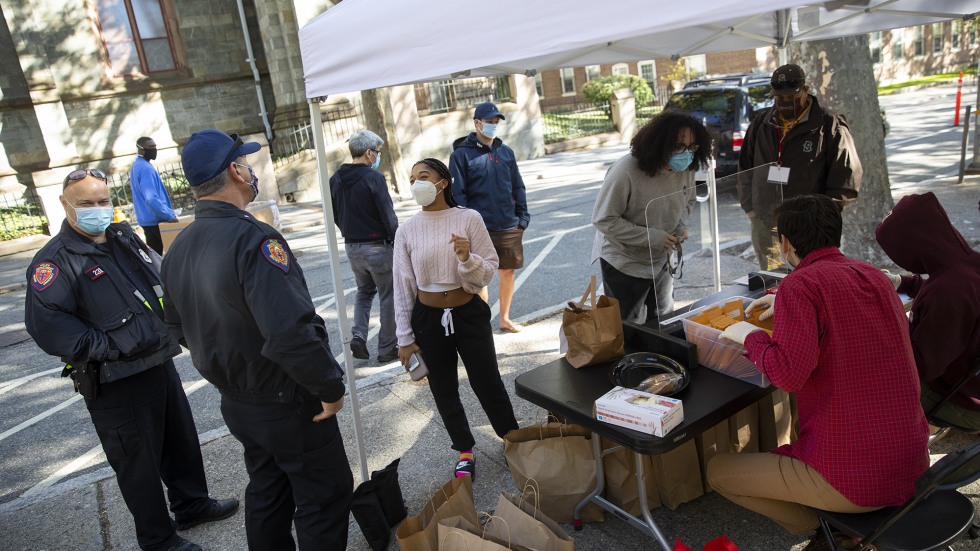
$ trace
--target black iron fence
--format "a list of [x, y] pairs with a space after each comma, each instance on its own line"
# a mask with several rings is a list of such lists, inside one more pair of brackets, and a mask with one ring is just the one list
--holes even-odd
[[[191, 188], [181, 165], [177, 164], [167, 164], [156, 167], [170, 197], [173, 208], [180, 208], [186, 210], [192, 210], [196, 204]], [[114, 206], [119, 207], [125, 207], [132, 204], [132, 191], [129, 172], [109, 175], [107, 182], [110, 188], [110, 197]], [[136, 223], [135, 218], [131, 222]]]
[[512, 101], [512, 96], [509, 77], [505, 76], [494, 77], [450, 80], [427, 83], [415, 83], [415, 94], [418, 111], [421, 115], [446, 112], [473, 107], [480, 103], [488, 101], [501, 102]]
[[[334, 104], [321, 108], [321, 113], [324, 130], [325, 142], [330, 143], [345, 141], [355, 131], [366, 126], [362, 105], [360, 99], [355, 97], [344, 103]], [[290, 127], [278, 132], [270, 147], [274, 166], [278, 168], [296, 159], [313, 155], [314, 143], [312, 127], [308, 122]]]
[[47, 219], [41, 206], [40, 200], [34, 189], [29, 189], [21, 193], [14, 193], [0, 194], [0, 241], [10, 240], [22, 237], [44, 233], [47, 229]]
[[589, 103], [582, 103], [548, 112], [542, 114], [543, 128], [545, 143], [554, 143], [615, 130], [611, 116], [609, 102], [593, 104]]

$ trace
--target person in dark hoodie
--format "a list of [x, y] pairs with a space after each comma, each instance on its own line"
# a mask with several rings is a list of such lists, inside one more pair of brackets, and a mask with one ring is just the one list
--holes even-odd
[[377, 359], [381, 364], [398, 360], [392, 279], [393, 245], [398, 222], [384, 175], [377, 170], [380, 163], [383, 140], [371, 130], [362, 129], [352, 134], [348, 141], [352, 159], [351, 163], [342, 165], [330, 179], [330, 185], [335, 222], [344, 237], [346, 253], [357, 284], [350, 349], [355, 358], [367, 360], [370, 356], [366, 344], [373, 299], [378, 294], [380, 305], [380, 328]]
[[[449, 166], [452, 177], [452, 193], [459, 206], [476, 210], [481, 214], [499, 258], [499, 329], [514, 334], [524, 328], [509, 318], [514, 289], [514, 270], [523, 267], [523, 253], [522, 236], [531, 221], [527, 206], [525, 185], [518, 168], [513, 150], [496, 137], [498, 125], [505, 118], [492, 102], [483, 102], [474, 111], [475, 132], [455, 140]], [[490, 297], [485, 287], [479, 295], [487, 303]]]
[[[912, 273], [905, 275], [889, 274], [897, 291], [913, 297], [910, 315], [910, 335], [921, 383], [922, 408], [928, 412], [966, 373], [971, 363], [980, 353], [980, 253], [972, 249], [964, 237], [951, 223], [947, 214], [934, 194], [912, 194], [902, 198], [876, 229], [877, 242], [896, 265]], [[970, 381], [933, 416], [956, 426], [980, 431], [980, 379]]]

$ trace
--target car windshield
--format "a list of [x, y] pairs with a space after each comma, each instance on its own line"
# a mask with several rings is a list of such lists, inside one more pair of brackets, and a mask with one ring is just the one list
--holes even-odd
[[773, 100], [770, 94], [771, 89], [769, 85], [765, 85], [761, 86], [752, 86], [748, 88], [748, 93], [751, 111], [757, 111], [769, 108], [773, 105]]
[[698, 90], [690, 92], [674, 94], [669, 100], [667, 108], [680, 110], [700, 120], [704, 120], [707, 125], [716, 126], [735, 123], [735, 104], [737, 95], [735, 90]]

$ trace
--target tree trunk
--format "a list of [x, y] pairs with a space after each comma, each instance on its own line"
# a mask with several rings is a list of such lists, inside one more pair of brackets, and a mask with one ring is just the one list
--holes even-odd
[[884, 147], [884, 135], [877, 93], [877, 86], [870, 54], [868, 35], [791, 44], [789, 55], [790, 61], [803, 67], [811, 93], [815, 95], [823, 107], [846, 117], [863, 169], [860, 191], [856, 202], [843, 211], [844, 225], [842, 249], [849, 257], [856, 258], [878, 265], [892, 264], [877, 244], [875, 238], [875, 228], [893, 206]]
[[389, 188], [396, 194], [400, 193], [398, 175], [394, 167], [401, 166], [402, 154], [395, 130], [394, 121], [389, 93], [385, 87], [377, 89], [365, 90], [361, 92], [362, 104], [367, 128], [380, 136], [384, 142], [382, 158], [379, 169], [384, 175], [388, 183]]

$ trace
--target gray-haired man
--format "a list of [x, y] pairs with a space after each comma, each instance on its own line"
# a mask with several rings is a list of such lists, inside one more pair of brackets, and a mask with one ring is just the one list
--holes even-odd
[[393, 244], [398, 224], [385, 177], [377, 169], [380, 163], [383, 140], [373, 132], [361, 129], [351, 135], [348, 142], [352, 158], [352, 163], [342, 165], [330, 179], [330, 185], [335, 221], [345, 240], [346, 253], [357, 284], [352, 332], [351, 351], [355, 358], [366, 359], [370, 357], [366, 344], [370, 314], [375, 294], [380, 296], [380, 330], [378, 342], [378, 362], [385, 363], [398, 360], [392, 282]]

